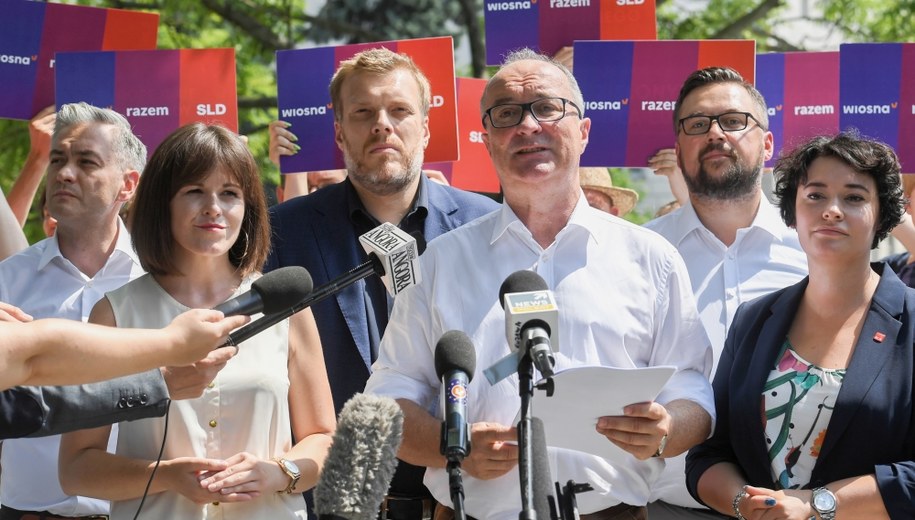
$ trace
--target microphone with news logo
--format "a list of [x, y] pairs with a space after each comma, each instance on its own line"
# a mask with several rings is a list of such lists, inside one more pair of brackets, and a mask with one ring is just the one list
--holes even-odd
[[512, 349], [523, 354], [528, 350], [536, 368], [545, 377], [551, 377], [554, 372], [553, 367], [555, 360], [553, 354], [554, 350], [558, 350], [559, 341], [558, 310], [553, 295], [543, 278], [533, 271], [520, 270], [507, 277], [500, 288], [499, 297], [505, 312], [507, 340]]
[[288, 317], [337, 293], [356, 282], [373, 274], [379, 275], [391, 294], [395, 295], [408, 287], [419, 283], [420, 277], [418, 266], [418, 258], [425, 250], [425, 240], [420, 232], [408, 234], [391, 224], [384, 223], [358, 238], [368, 253], [368, 260], [345, 273], [316, 288], [300, 301], [283, 311], [265, 316], [231, 333], [226, 343], [227, 346], [235, 346]]
[[314, 492], [314, 508], [319, 520], [375, 520], [397, 466], [397, 453], [401, 444], [403, 428], [403, 415], [399, 405], [391, 398], [368, 394], [357, 394], [344, 404], [339, 416], [332, 443]]

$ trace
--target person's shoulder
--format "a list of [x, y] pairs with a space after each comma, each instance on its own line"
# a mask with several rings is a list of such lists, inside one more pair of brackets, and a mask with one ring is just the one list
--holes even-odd
[[36, 266], [52, 241], [51, 237], [42, 240], [13, 255], [10, 256], [0, 262], [0, 272], [19, 269], [28, 266]]
[[274, 215], [282, 217], [302, 215], [300, 214], [311, 211], [319, 211], [329, 207], [333, 207], [342, 208], [345, 203], [346, 198], [345, 183], [339, 183], [326, 186], [309, 194], [299, 196], [289, 199], [270, 208], [270, 212]]
[[452, 199], [457, 205], [459, 209], [481, 209], [491, 211], [498, 208], [499, 204], [488, 196], [433, 182], [428, 182], [430, 202], [434, 203], [436, 197], [446, 197]]
[[642, 226], [659, 233], [662, 233], [662, 231], [674, 228], [682, 217], [684, 210], [682, 206], [670, 212], [647, 222]]

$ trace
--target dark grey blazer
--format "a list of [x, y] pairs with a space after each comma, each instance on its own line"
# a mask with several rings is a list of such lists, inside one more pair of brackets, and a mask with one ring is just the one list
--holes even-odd
[[114, 423], [164, 415], [169, 397], [166, 385], [159, 369], [98, 383], [73, 386], [39, 387], [17, 387], [0, 392], [0, 438], [38, 437], [97, 427]]

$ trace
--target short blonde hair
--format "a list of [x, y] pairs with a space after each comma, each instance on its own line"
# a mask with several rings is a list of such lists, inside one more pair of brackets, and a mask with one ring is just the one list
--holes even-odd
[[401, 53], [396, 53], [386, 48], [373, 48], [358, 53], [351, 58], [341, 62], [331, 81], [329, 89], [336, 120], [341, 120], [343, 105], [341, 94], [343, 84], [347, 79], [360, 72], [365, 72], [380, 75], [387, 74], [399, 69], [403, 69], [409, 72], [415, 79], [419, 88], [421, 100], [421, 107], [423, 116], [428, 116], [431, 100], [431, 88], [428, 79], [410, 57]]

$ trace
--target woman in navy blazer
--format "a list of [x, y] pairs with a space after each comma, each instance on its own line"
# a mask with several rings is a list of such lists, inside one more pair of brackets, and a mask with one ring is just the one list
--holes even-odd
[[915, 291], [906, 287], [885, 264], [870, 265], [870, 251], [900, 220], [904, 207], [897, 157], [887, 145], [848, 134], [812, 139], [778, 162], [776, 170], [780, 211], [786, 223], [796, 228], [811, 270], [807, 280], [741, 306], [734, 317], [714, 382], [717, 422], [713, 436], [688, 453], [687, 482], [690, 493], [708, 506], [727, 515], [751, 519], [843, 519], [915, 518], [915, 389], [913, 383], [915, 324]]

